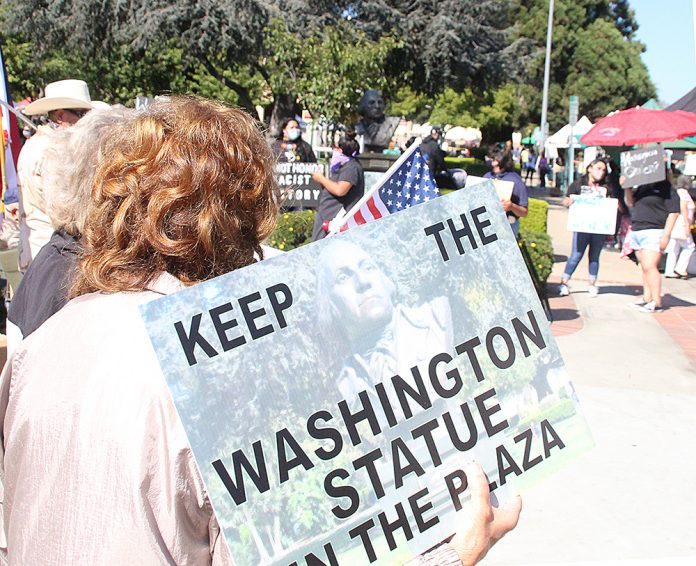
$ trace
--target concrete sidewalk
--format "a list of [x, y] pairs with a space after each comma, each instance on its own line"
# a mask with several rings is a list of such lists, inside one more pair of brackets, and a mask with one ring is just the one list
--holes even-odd
[[[587, 259], [580, 264], [571, 283], [571, 297], [549, 299], [556, 319], [552, 325], [596, 441], [595, 449], [524, 495], [522, 515], [519, 526], [491, 551], [483, 563], [488, 565], [535, 564], [696, 564], [696, 349], [696, 280], [665, 280], [665, 313], [647, 314], [627, 305], [641, 294], [639, 267], [608, 249], [600, 256], [599, 297], [591, 299], [587, 292]], [[567, 212], [558, 199], [549, 198], [549, 232], [553, 239], [556, 260], [551, 281], [558, 283], [570, 248], [571, 234], [564, 230]]]

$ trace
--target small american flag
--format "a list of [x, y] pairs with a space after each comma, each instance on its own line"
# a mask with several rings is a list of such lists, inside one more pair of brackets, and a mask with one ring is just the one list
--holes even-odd
[[420, 150], [419, 145], [414, 143], [359, 202], [341, 219], [338, 225], [332, 228], [332, 233], [339, 231], [344, 231], [352, 227], [363, 224], [428, 201], [440, 195], [439, 191], [432, 177], [427, 163]]

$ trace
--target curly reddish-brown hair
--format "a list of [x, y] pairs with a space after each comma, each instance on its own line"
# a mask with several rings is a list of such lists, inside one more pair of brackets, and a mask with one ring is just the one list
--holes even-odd
[[76, 296], [95, 291], [140, 291], [161, 272], [166, 271], [187, 284], [206, 280], [254, 262], [254, 254], [262, 258], [261, 242], [273, 230], [277, 212], [276, 184], [271, 151], [255, 121], [245, 112], [212, 101], [186, 97], [173, 97], [166, 101], [156, 102], [146, 112], [116, 126], [104, 143], [92, 190], [93, 207], [87, 220], [83, 236], [84, 252], [71, 295]]

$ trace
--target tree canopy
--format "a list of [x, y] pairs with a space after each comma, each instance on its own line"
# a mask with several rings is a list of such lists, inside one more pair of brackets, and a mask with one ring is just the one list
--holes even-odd
[[[507, 137], [509, 131], [539, 123], [548, 0], [444, 0], [437, 2], [418, 0], [285, 0], [104, 0], [96, 3], [89, 0], [0, 0], [0, 28], [12, 87], [22, 95], [36, 95], [45, 83], [69, 76], [87, 80], [96, 98], [126, 103], [138, 95], [186, 91], [231, 101], [253, 112], [261, 104], [271, 125], [305, 108], [336, 123], [355, 120], [355, 107], [365, 89], [379, 88], [392, 103], [390, 112], [426, 121], [480, 126], [487, 138]], [[637, 24], [628, 0], [555, 0], [549, 119], [552, 129], [566, 123], [568, 95], [579, 95], [581, 112], [595, 119], [614, 109], [639, 104], [656, 94], [640, 55], [644, 47], [634, 39]]]

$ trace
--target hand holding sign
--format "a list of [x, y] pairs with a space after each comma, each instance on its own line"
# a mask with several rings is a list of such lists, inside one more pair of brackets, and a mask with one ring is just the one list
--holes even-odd
[[522, 506], [522, 502], [519, 496], [513, 498], [498, 508], [492, 507], [490, 501], [488, 481], [479, 463], [473, 462], [466, 467], [466, 473], [471, 494], [471, 513], [459, 527], [457, 532], [450, 542], [464, 565], [475, 564], [483, 558], [494, 544], [517, 525]]

